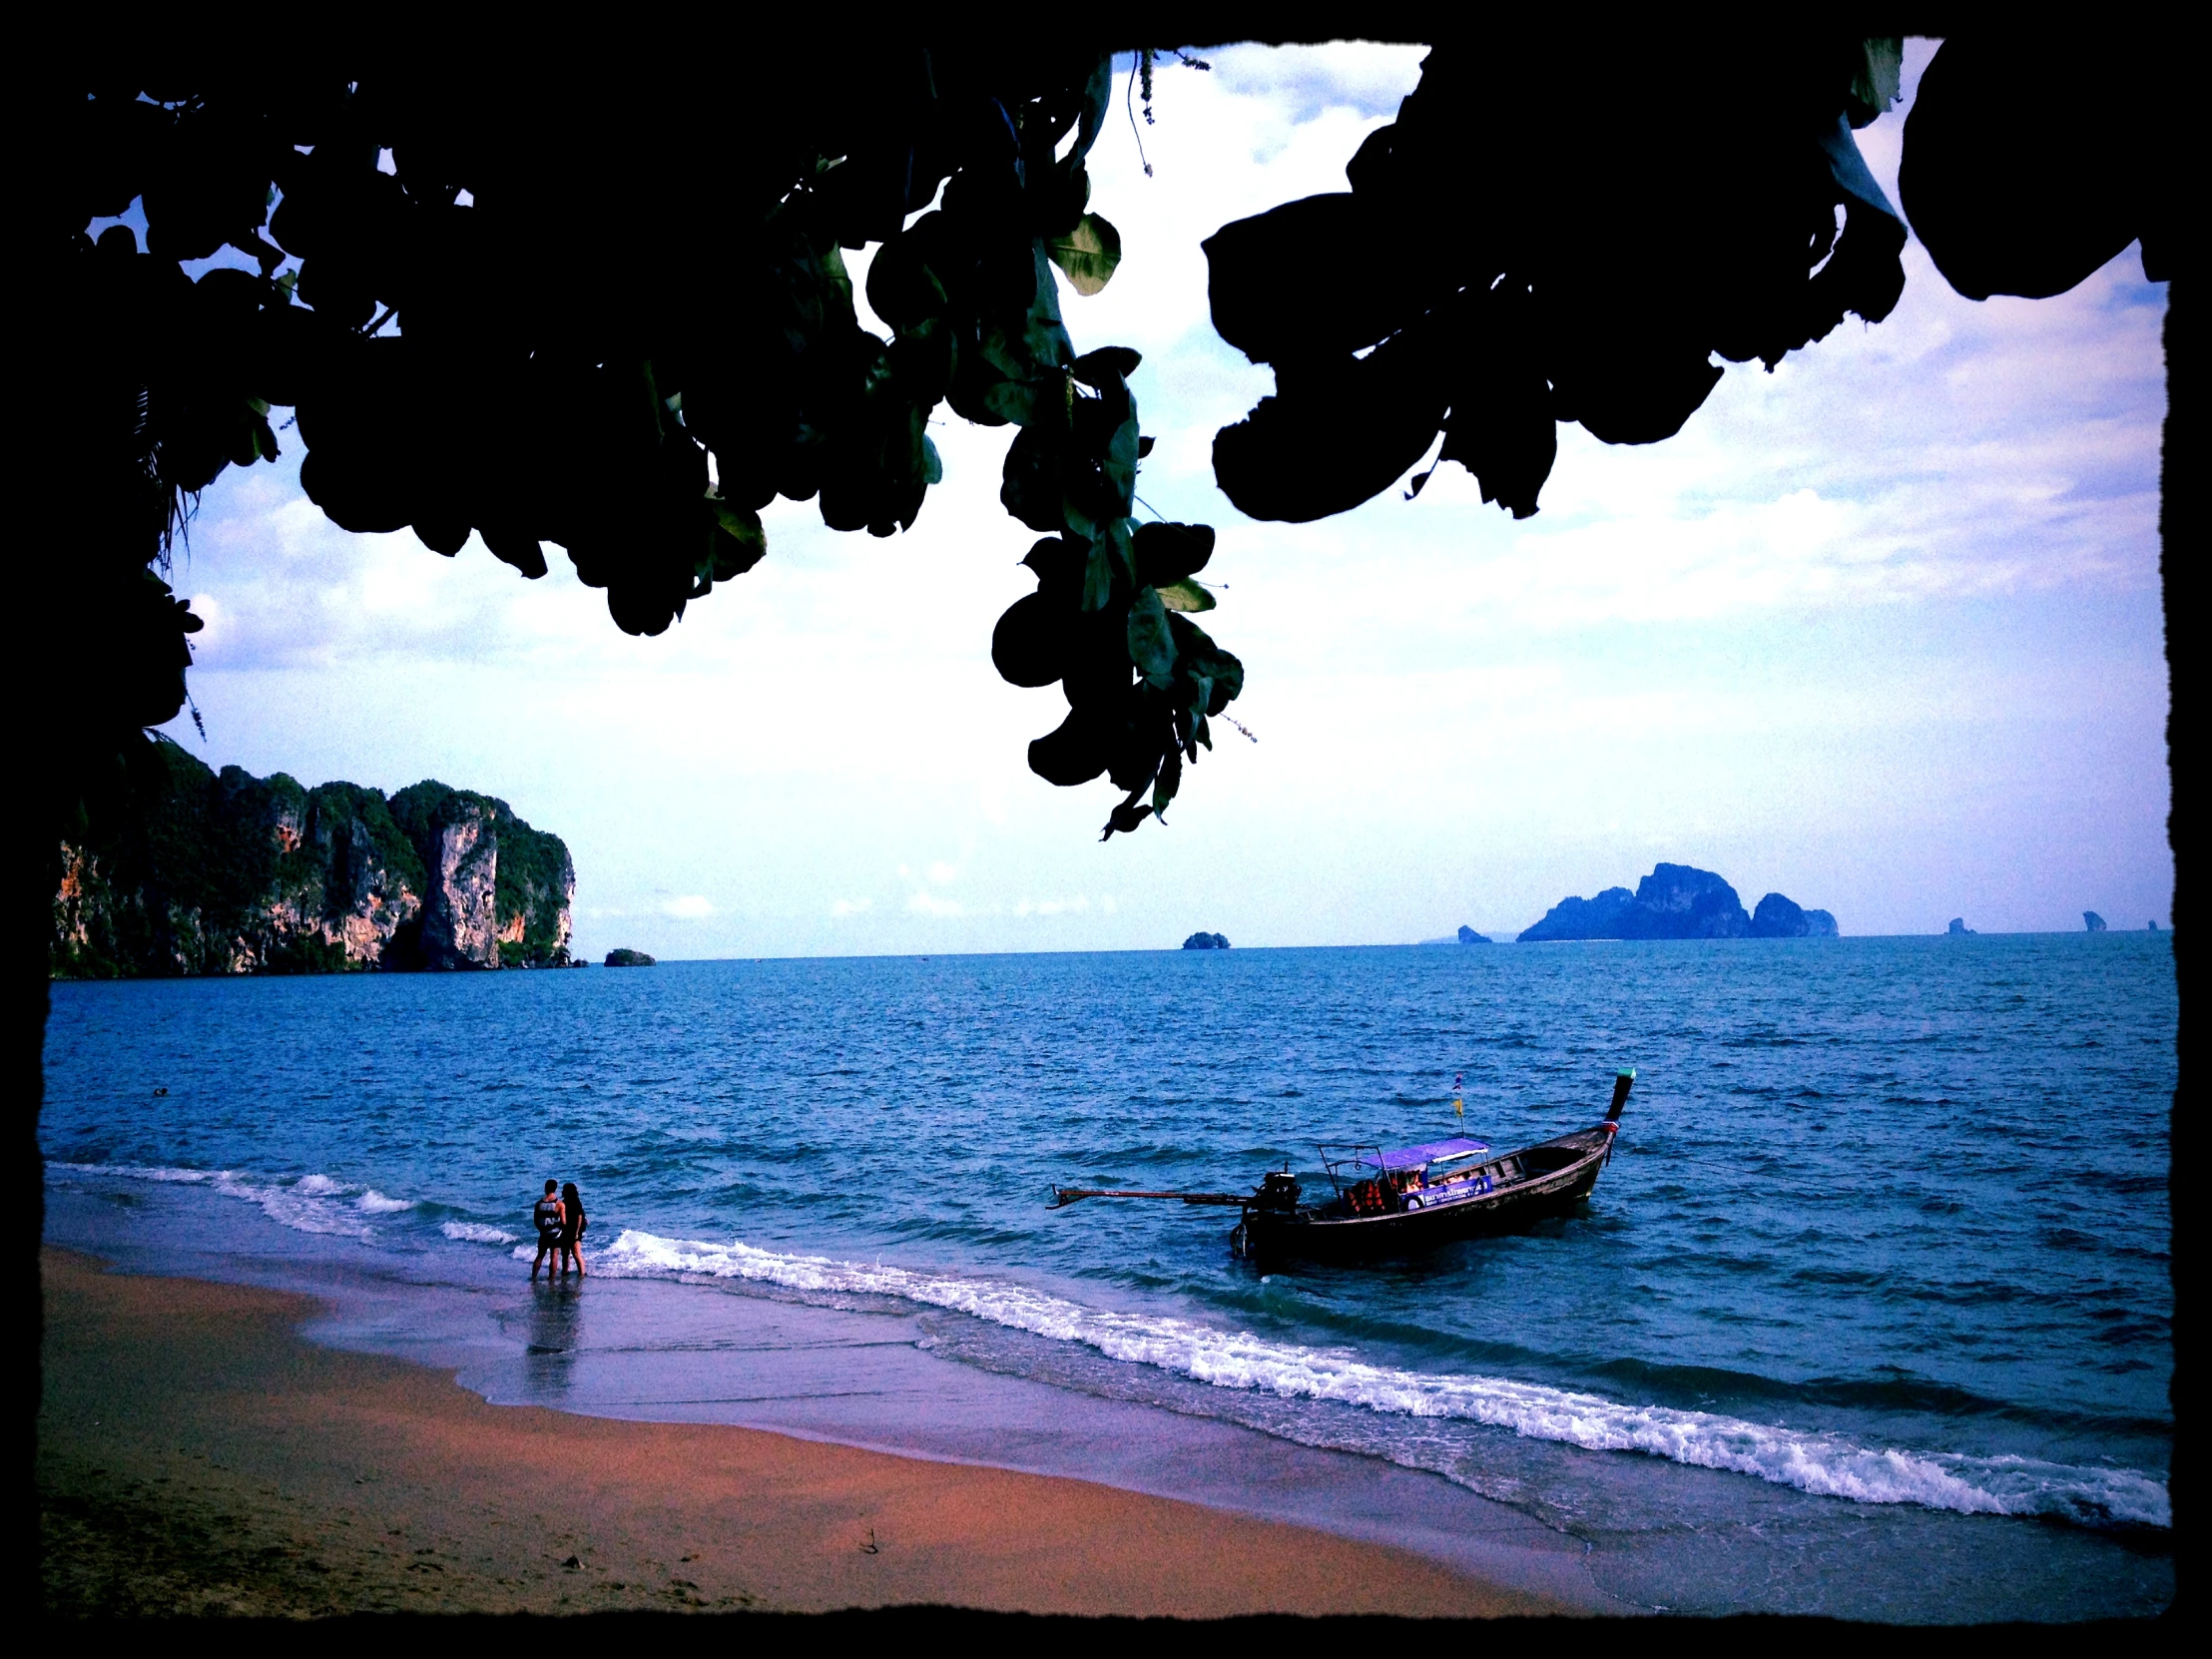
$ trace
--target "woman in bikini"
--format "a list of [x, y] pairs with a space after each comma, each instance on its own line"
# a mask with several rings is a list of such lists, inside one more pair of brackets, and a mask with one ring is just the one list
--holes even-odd
[[563, 1264], [561, 1271], [565, 1275], [571, 1264], [580, 1278], [585, 1275], [584, 1259], [581, 1254], [580, 1242], [588, 1224], [578, 1187], [572, 1182], [562, 1186], [563, 1222], [559, 1237], [559, 1249]]

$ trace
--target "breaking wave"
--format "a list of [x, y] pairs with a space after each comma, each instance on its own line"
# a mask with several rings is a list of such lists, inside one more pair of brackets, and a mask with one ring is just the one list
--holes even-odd
[[343, 1183], [319, 1173], [292, 1178], [263, 1176], [232, 1170], [209, 1171], [156, 1166], [57, 1163], [49, 1167], [98, 1176], [174, 1184], [204, 1185], [221, 1194], [256, 1204], [273, 1222], [299, 1232], [371, 1242], [377, 1237], [365, 1218], [412, 1209], [415, 1201], [391, 1199], [373, 1188]]
[[446, 1238], [459, 1242], [493, 1245], [513, 1245], [516, 1241], [516, 1236], [493, 1226], [469, 1221], [447, 1221], [442, 1224], [441, 1231]]
[[2137, 1470], [2069, 1465], [2013, 1455], [1988, 1456], [1860, 1446], [1839, 1435], [1761, 1424], [1716, 1413], [1612, 1400], [1598, 1395], [1499, 1378], [1415, 1372], [1372, 1364], [1345, 1352], [1282, 1343], [1161, 1315], [1103, 1312], [1016, 1284], [765, 1251], [736, 1241], [723, 1246], [627, 1230], [599, 1255], [598, 1272], [623, 1277], [699, 1277], [743, 1281], [806, 1292], [886, 1296], [957, 1313], [1050, 1340], [1084, 1345], [1113, 1360], [1152, 1367], [1208, 1384], [1339, 1403], [1387, 1415], [1467, 1420], [1597, 1450], [1636, 1451], [1695, 1466], [1737, 1472], [1823, 1496], [1993, 1515], [2046, 1515], [2088, 1524], [2171, 1525], [2171, 1499], [2164, 1483]]
[[206, 1184], [214, 1181], [225, 1172], [160, 1166], [70, 1163], [50, 1161], [47, 1169], [164, 1183], [187, 1184]]

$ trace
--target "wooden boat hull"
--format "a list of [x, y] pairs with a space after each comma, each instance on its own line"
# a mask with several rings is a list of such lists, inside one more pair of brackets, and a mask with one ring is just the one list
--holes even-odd
[[1507, 1154], [1482, 1168], [1507, 1176], [1476, 1195], [1435, 1202], [1432, 1196], [1410, 1195], [1403, 1207], [1382, 1214], [1353, 1215], [1341, 1201], [1292, 1209], [1249, 1208], [1232, 1241], [1239, 1253], [1256, 1258], [1344, 1259], [1414, 1254], [1456, 1241], [1513, 1232], [1551, 1216], [1569, 1213], [1588, 1198], [1611, 1153], [1614, 1127], [1609, 1123]]

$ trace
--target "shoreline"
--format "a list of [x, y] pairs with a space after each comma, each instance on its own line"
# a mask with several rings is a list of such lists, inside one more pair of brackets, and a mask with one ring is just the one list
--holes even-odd
[[925, 1603], [1036, 1613], [1219, 1616], [1270, 1612], [1492, 1616], [1574, 1612], [1562, 1603], [1479, 1579], [1402, 1548], [1073, 1478], [914, 1458], [749, 1427], [585, 1416], [535, 1405], [489, 1405], [445, 1369], [319, 1347], [297, 1329], [324, 1310], [306, 1296], [193, 1279], [111, 1273], [101, 1259], [42, 1244], [46, 1368], [38, 1440], [43, 1599], [49, 1612], [324, 1615], [357, 1611], [520, 1612], [699, 1609], [813, 1611]]

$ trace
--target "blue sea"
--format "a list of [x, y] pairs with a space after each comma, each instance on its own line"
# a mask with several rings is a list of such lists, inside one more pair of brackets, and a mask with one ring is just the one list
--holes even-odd
[[[325, 1299], [320, 1340], [445, 1363], [486, 1395], [631, 1416], [738, 1421], [913, 1452], [1080, 1475], [1387, 1539], [1602, 1609], [1813, 1611], [1898, 1619], [2062, 1618], [2157, 1611], [2172, 1597], [2168, 1132], [2178, 1003], [2167, 935], [2091, 934], [689, 962], [643, 970], [56, 984], [47, 1051], [47, 1238], [141, 1268], [290, 1285]], [[1399, 1263], [1262, 1270], [1229, 1251], [1234, 1212], [1105, 1200], [1050, 1210], [1051, 1184], [1238, 1190], [1285, 1163], [1315, 1185], [1318, 1141], [1417, 1141], [1459, 1131], [1451, 1080], [1464, 1073], [1465, 1130], [1508, 1148], [1598, 1122], [1619, 1066], [1638, 1070], [1615, 1156], [1583, 1213]], [[591, 1219], [583, 1284], [528, 1285], [527, 1210], [545, 1176], [579, 1182]]]

